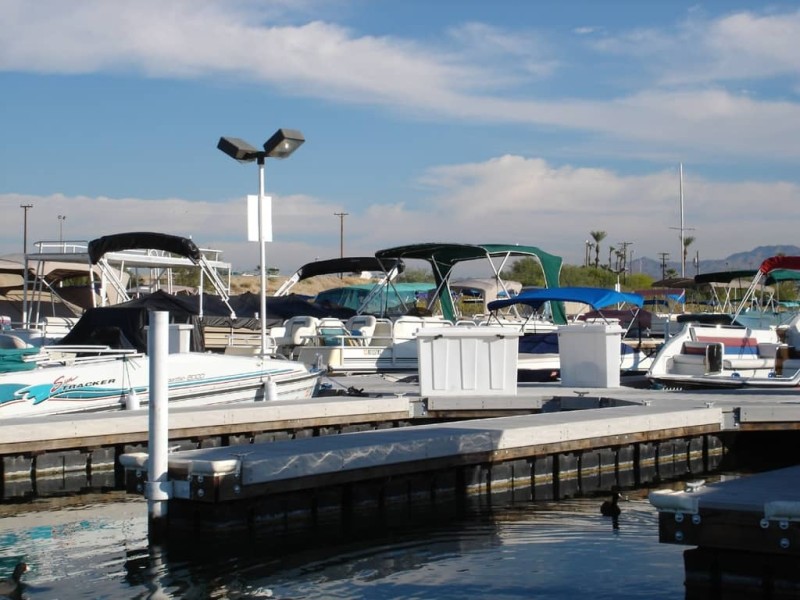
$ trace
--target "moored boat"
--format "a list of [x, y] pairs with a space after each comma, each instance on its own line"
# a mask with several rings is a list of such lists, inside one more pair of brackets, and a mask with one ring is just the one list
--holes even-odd
[[800, 256], [774, 256], [763, 261], [730, 319], [731, 325], [686, 322], [682, 330], [666, 343], [655, 358], [647, 376], [654, 384], [693, 387], [795, 387], [800, 385], [800, 315], [795, 311], [781, 311], [773, 315], [765, 314], [757, 327], [744, 326], [750, 321], [743, 317], [760, 288], [769, 283], [797, 279], [800, 275]]
[[[453, 278], [453, 270], [457, 264], [468, 261], [480, 261], [491, 268], [492, 286], [481, 291], [479, 306], [498, 297], [511, 297], [520, 284], [509, 284], [500, 277], [500, 272], [510, 259], [526, 257], [535, 259], [541, 266], [547, 286], [557, 286], [562, 262], [561, 258], [547, 253], [535, 247], [506, 244], [419, 243], [376, 251], [376, 257], [387, 274], [395, 267], [413, 259], [427, 262], [433, 274], [434, 284], [429, 292], [418, 297], [415, 305], [408, 306], [407, 314], [392, 314], [391, 318], [360, 314], [346, 320], [303, 317], [287, 320], [276, 340], [278, 351], [299, 361], [317, 365], [334, 373], [360, 373], [390, 371], [418, 371], [417, 333], [425, 328], [480, 326], [489, 324], [486, 314], [462, 314], [457, 299], [466, 289], [475, 290], [479, 279], [471, 279], [460, 285]], [[517, 314], [504, 316], [504, 322], [523, 325], [527, 320]], [[536, 320], [537, 328], [551, 330], [555, 327], [552, 320]], [[392, 277], [385, 277], [385, 286], [392, 287]], [[555, 307], [555, 316], [563, 318], [559, 307]], [[379, 296], [381, 292], [376, 289], [372, 295]], [[473, 291], [471, 298], [477, 298]]]
[[[534, 313], [550, 302], [552, 311], [558, 310], [554, 305], [562, 303], [581, 305], [594, 311], [591, 322], [612, 328], [620, 340], [619, 355], [620, 359], [619, 368], [622, 374], [642, 374], [646, 372], [652, 359], [653, 351], [634, 339], [623, 341], [624, 328], [620, 327], [618, 317], [621, 306], [629, 306], [628, 327], [636, 321], [636, 315], [643, 305], [643, 298], [640, 294], [619, 292], [610, 289], [587, 287], [557, 287], [553, 288], [525, 290], [515, 297], [489, 302], [489, 308], [494, 311], [517, 305], [530, 307]], [[587, 325], [587, 321], [579, 320], [582, 315], [579, 311], [568, 324], [562, 324], [552, 331], [536, 332], [526, 332], [524, 326], [519, 329], [524, 332], [519, 341], [518, 375], [519, 381], [547, 381], [559, 379], [562, 359], [559, 337], [578, 331]], [[603, 309], [614, 307], [616, 317], [609, 317], [603, 314]]]
[[142, 244], [157, 244], [166, 252], [180, 255], [188, 264], [201, 268], [218, 292], [217, 296], [198, 295], [195, 302], [181, 302], [175, 297], [159, 292], [149, 295], [149, 306], [133, 301], [110, 307], [96, 307], [88, 310], [60, 342], [42, 347], [34, 353], [16, 347], [22, 357], [17, 369], [0, 374], [0, 418], [64, 413], [114, 410], [148, 403], [150, 360], [146, 354], [148, 310], [170, 312], [170, 352], [161, 367], [167, 377], [169, 402], [195, 406], [269, 399], [304, 399], [313, 396], [320, 373], [304, 364], [254, 352], [242, 352], [232, 347], [229, 353], [202, 352], [202, 332], [199, 326], [204, 310], [214, 304], [235, 318], [228, 293], [192, 240], [162, 234], [138, 233], [109, 236], [94, 241], [88, 246], [92, 261], [98, 264], [107, 253], [143, 248]]
[[[143, 353], [108, 348], [48, 347], [40, 351], [46, 355], [34, 369], [0, 374], [0, 418], [117, 410], [145, 405], [149, 402], [149, 358]], [[168, 355], [164, 364], [158, 365], [168, 377], [168, 394], [170, 405], [195, 406], [263, 400], [293, 400], [313, 397], [320, 374], [297, 362], [257, 356], [242, 356], [193, 352], [176, 352]]]

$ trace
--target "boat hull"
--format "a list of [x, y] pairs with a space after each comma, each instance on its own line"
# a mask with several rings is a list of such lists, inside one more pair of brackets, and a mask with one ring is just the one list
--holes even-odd
[[[28, 371], [3, 374], [0, 378], [0, 418], [116, 410], [148, 404], [149, 399], [150, 371], [149, 358], [138, 354], [100, 358], [82, 363], [66, 361], [60, 364], [44, 366]], [[320, 375], [298, 362], [270, 358], [234, 356], [206, 353], [177, 353], [168, 355], [163, 367], [167, 378], [170, 405], [199, 406], [270, 399], [287, 400], [307, 399], [314, 395]]]
[[797, 387], [800, 383], [800, 361], [789, 347], [779, 337], [775, 329], [755, 329], [733, 326], [715, 326], [687, 323], [681, 331], [667, 342], [656, 357], [647, 375], [649, 380], [657, 385], [688, 388]]

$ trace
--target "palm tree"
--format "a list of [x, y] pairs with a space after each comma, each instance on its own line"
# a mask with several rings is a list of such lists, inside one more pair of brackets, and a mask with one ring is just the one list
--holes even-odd
[[688, 255], [688, 249], [690, 245], [697, 239], [693, 236], [687, 236], [683, 238], [683, 254], [682, 273], [685, 273], [685, 267]]
[[595, 240], [595, 267], [599, 269], [600, 243], [607, 235], [605, 231], [591, 231], [590, 236]]

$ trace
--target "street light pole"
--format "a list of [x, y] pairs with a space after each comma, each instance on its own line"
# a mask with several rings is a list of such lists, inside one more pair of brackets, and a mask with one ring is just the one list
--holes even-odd
[[34, 206], [31, 204], [23, 204], [19, 206], [24, 210], [23, 233], [23, 254], [27, 254], [27, 226], [28, 210]]
[[267, 279], [264, 231], [264, 169], [266, 157], [282, 159], [291, 155], [298, 147], [304, 143], [304, 136], [299, 131], [286, 129], [278, 129], [263, 145], [263, 151], [257, 149], [239, 138], [221, 137], [218, 143], [217, 148], [236, 160], [243, 163], [257, 161], [259, 172], [259, 186], [257, 216], [261, 289], [260, 300], [261, 351], [262, 356], [267, 355], [266, 340], [266, 307]]
[[258, 224], [258, 233], [260, 276], [260, 284], [261, 288], [260, 301], [260, 316], [261, 350], [262, 356], [266, 354], [266, 321], [267, 317], [266, 306], [267, 285], [266, 258], [266, 251], [264, 238], [263, 215], [263, 207], [265, 191], [264, 173], [265, 171], [265, 157], [259, 156], [257, 160], [259, 175], [259, 185], [257, 214]]
[[[59, 243], [63, 245], [63, 224], [67, 217], [64, 215], [58, 215], [59, 225]], [[63, 253], [63, 249], [62, 247], [62, 251]]]

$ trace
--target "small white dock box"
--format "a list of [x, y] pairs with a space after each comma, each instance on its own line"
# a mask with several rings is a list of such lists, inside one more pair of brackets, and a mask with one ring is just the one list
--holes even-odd
[[561, 385], [572, 387], [620, 387], [621, 337], [623, 330], [619, 325], [602, 323], [567, 324], [558, 328], [558, 336]]
[[417, 331], [420, 396], [456, 396], [517, 395], [517, 383], [518, 342], [521, 333], [511, 328], [497, 327], [460, 327], [424, 328]]

